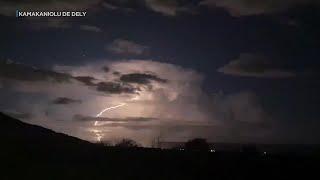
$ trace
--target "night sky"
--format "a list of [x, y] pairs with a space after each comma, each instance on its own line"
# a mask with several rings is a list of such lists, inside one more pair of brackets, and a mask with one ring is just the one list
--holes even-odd
[[[156, 137], [164, 141], [184, 141], [197, 137], [205, 138], [212, 142], [263, 143], [315, 143], [320, 141], [320, 110], [319, 58], [320, 46], [320, 2], [316, 0], [264, 0], [137, 0], [74, 0], [40, 1], [36, 0], [20, 1], [0, 0], [0, 111], [29, 123], [40, 125], [67, 134], [91, 141], [105, 141], [129, 137], [148, 147]], [[87, 17], [15, 17], [16, 10], [33, 11], [87, 11]]]

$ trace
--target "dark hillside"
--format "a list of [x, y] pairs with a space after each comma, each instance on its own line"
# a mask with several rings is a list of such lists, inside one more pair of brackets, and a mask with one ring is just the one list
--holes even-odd
[[37, 126], [27, 124], [2, 114], [0, 117], [1, 125], [0, 136], [2, 144], [0, 153], [1, 155], [1, 169], [0, 180], [13, 179], [88, 179], [164, 179], [248, 179], [287, 179], [306, 178], [316, 172], [319, 160], [315, 157], [288, 156], [276, 155], [265, 155], [254, 152], [255, 153], [192, 152], [173, 150], [163, 150], [143, 148], [125, 148], [105, 147], [91, 143]]

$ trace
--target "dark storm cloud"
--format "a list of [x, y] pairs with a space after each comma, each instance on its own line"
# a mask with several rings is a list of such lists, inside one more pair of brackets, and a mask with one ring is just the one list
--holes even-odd
[[141, 45], [135, 42], [123, 39], [116, 39], [110, 44], [106, 46], [106, 50], [110, 52], [115, 54], [126, 55], [140, 55], [145, 54], [149, 47]]
[[108, 9], [119, 9], [124, 8], [137, 9], [142, 8], [147, 9], [169, 16], [174, 16], [181, 12], [193, 12], [198, 10], [198, 7], [206, 7], [213, 10], [216, 8], [223, 8], [228, 11], [231, 15], [236, 16], [258, 15], [261, 14], [269, 14], [283, 12], [295, 7], [303, 5], [320, 5], [320, 2], [317, 0], [281, 0], [277, 1], [271, 0], [232, 0], [132, 0], [134, 1], [124, 0], [119, 1], [111, 0], [105, 0], [104, 3]]
[[258, 124], [262, 122], [267, 122], [270, 118], [268, 114], [265, 110], [256, 94], [252, 92], [243, 92], [239, 93], [226, 95], [219, 95], [215, 96], [214, 104], [216, 107], [216, 114], [219, 118], [223, 119], [225, 123], [235, 124], [235, 122], [243, 123], [247, 123]]
[[[90, 76], [76, 76], [75, 79], [81, 82], [85, 85], [90, 87], [94, 87], [97, 91], [105, 93], [115, 94], [130, 93], [135, 93], [138, 89], [131, 86], [131, 85], [123, 83], [115, 82], [102, 82], [94, 83], [94, 82], [96, 79]], [[105, 66], [103, 69], [106, 71]]]
[[0, 78], [13, 79], [13, 80], [26, 81], [43, 81], [64, 82], [68, 82], [73, 78], [69, 75], [64, 73], [60, 73], [48, 70], [43, 70], [28, 66], [19, 63], [15, 63], [9, 60], [5, 61], [0, 61]]
[[221, 119], [223, 123], [222, 123], [220, 128], [224, 130], [225, 137], [231, 141], [246, 142], [250, 141], [255, 142], [267, 141], [277, 136], [274, 128], [275, 128], [282, 119], [270, 111], [269, 107], [265, 106], [264, 102], [262, 97], [251, 91], [247, 92], [243, 92], [232, 94], [219, 94], [215, 96], [214, 102], [212, 106], [215, 107], [214, 112], [216, 118]]
[[102, 29], [99, 27], [92, 25], [80, 25], [80, 27], [79, 28], [84, 31], [95, 32], [97, 33], [102, 32]]
[[[132, 93], [135, 93], [138, 89], [133, 87], [130, 85], [125, 83], [113, 82], [102, 82], [94, 83], [94, 82], [96, 79], [92, 77], [88, 76], [78, 76], [73, 78], [81, 82], [87, 86], [91, 87], [95, 87], [96, 90], [100, 92], [112, 94]], [[102, 69], [106, 70], [105, 67]]]
[[110, 70], [111, 69], [107, 66], [105, 66], [101, 69], [105, 72], [109, 72]]
[[61, 105], [75, 104], [79, 104], [83, 102], [81, 100], [73, 99], [65, 97], [59, 97], [55, 99], [52, 101], [52, 104]]
[[139, 122], [147, 122], [151, 121], [156, 120], [155, 118], [137, 117], [118, 118], [98, 117], [86, 116], [85, 116], [77, 114], [78, 115], [74, 115], [73, 120], [77, 121], [81, 121], [85, 122], [89, 121], [89, 122], [93, 121], [106, 122]]
[[204, 0], [204, 1], [200, 3], [205, 6], [212, 7], [220, 7], [224, 8], [229, 11], [231, 15], [238, 16], [254, 15], [263, 14], [268, 14], [281, 12], [289, 10], [290, 8], [297, 7], [303, 5], [320, 5], [320, 2], [317, 0], [262, 0]]
[[[87, 86], [91, 87], [95, 87], [96, 90], [100, 92], [108, 93], [113, 94], [132, 93], [135, 93], [138, 89], [133, 87], [129, 84], [125, 83], [113, 82], [102, 82], [94, 83], [94, 82], [96, 79], [90, 76], [76, 76], [75, 79], [81, 82]], [[110, 71], [108, 70], [110, 69], [106, 66], [102, 69], [106, 72]]]
[[99, 82], [101, 83], [96, 84], [96, 90], [102, 92], [112, 94], [132, 93], [135, 93], [137, 89], [127, 84], [126, 85], [121, 83], [113, 82]]
[[129, 10], [131, 11], [141, 9], [147, 9], [168, 16], [174, 16], [178, 14], [176, 13], [183, 12], [189, 12], [193, 10], [201, 1], [202, 0], [119, 0], [121, 1], [115, 0], [105, 0], [104, 3], [104, 7], [105, 7], [112, 10], [123, 9]]
[[[18, 8], [19, 10], [38, 11], [44, 11], [48, 10], [52, 11], [73, 10], [102, 10], [101, 6], [109, 10], [118, 10], [120, 9], [132, 12], [139, 10], [146, 10], [146, 9], [169, 16], [174, 16], [182, 12], [193, 12], [199, 9], [199, 7], [207, 7], [213, 10], [218, 7], [226, 9], [231, 14], [235, 16], [242, 16], [264, 14], [269, 14], [287, 11], [291, 8], [303, 5], [320, 5], [319, 0], [280, 0], [276, 1], [272, 0], [220, 0], [58, 0], [54, 1], [48, 0], [38, 1], [40, 0], [18, 1], [0, 0], [0, 14], [8, 16], [15, 16], [15, 12]], [[100, 29], [91, 27], [88, 26], [83, 29], [96, 32], [100, 32]]]
[[157, 75], [148, 74], [136, 73], [132, 73], [130, 74], [126, 74], [121, 76], [120, 79], [122, 82], [131, 83], [146, 84], [150, 84], [152, 80], [153, 81], [154, 81], [162, 83], [166, 83], [167, 81], [166, 79], [162, 79], [156, 76]]
[[[128, 12], [131, 12], [139, 10], [149, 10], [171, 16], [176, 15], [180, 11], [189, 11], [191, 7], [195, 6], [202, 0], [55, 0], [57, 1], [45, 0], [41, 1], [37, 0], [21, 1], [16, 1], [0, 0], [0, 14], [8, 16], [15, 16], [15, 11], [18, 9], [22, 11], [55, 11], [78, 10], [88, 10], [86, 9], [95, 10], [101, 10], [103, 6], [103, 8], [110, 10], [124, 10]], [[91, 28], [90, 26], [89, 30], [97, 31], [97, 28]]]
[[24, 21], [23, 23], [27, 25], [27, 27], [31, 29], [32, 30], [38, 31], [46, 29], [67, 29], [72, 27], [73, 25], [73, 23], [72, 22], [65, 19], [60, 18], [56, 18], [52, 17], [53, 18], [44, 19], [46, 20], [34, 18], [28, 18], [28, 21]]
[[296, 77], [295, 73], [289, 70], [283, 68], [278, 65], [275, 64], [267, 58], [263, 56], [256, 54], [241, 54], [239, 58], [234, 60], [230, 62], [226, 65], [218, 69], [218, 73], [219, 72], [229, 75], [240, 76], [254, 77], [269, 78], [285, 78]]
[[192, 12], [192, 11], [198, 4], [201, 0], [145, 0], [146, 6], [148, 8], [156, 12], [161, 13], [165, 15], [173, 16], [176, 15], [181, 12]]
[[102, 4], [105, 8], [112, 9], [112, 10], [119, 9], [125, 9], [132, 10], [142, 8], [146, 7], [145, 6], [145, 0], [104, 0]]
[[96, 91], [101, 92], [113, 94], [131, 93], [135, 93], [138, 89], [133, 87], [127, 83], [111, 82], [103, 82], [95, 83], [96, 78], [89, 76], [71, 76], [70, 74], [57, 72], [50, 70], [43, 70], [33, 67], [28, 66], [23, 64], [16, 63], [9, 61], [0, 61], [0, 79], [15, 80], [19, 81], [34, 82], [43, 82], [66, 83], [72, 83], [76, 81], [80, 82], [89, 87], [94, 87]]
[[94, 86], [95, 84], [93, 81], [96, 79], [90, 76], [77, 76], [73, 78], [75, 78], [75, 79], [83, 83], [88, 86]]

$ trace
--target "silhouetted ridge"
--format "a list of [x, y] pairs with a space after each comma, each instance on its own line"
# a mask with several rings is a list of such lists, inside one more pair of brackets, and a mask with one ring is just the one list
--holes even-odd
[[306, 177], [318, 171], [314, 171], [318, 165], [319, 160], [319, 156], [294, 156], [289, 154], [279, 155], [274, 155], [265, 153], [260, 154], [250, 149], [245, 152], [216, 152], [208, 151], [208, 146], [206, 141], [202, 139], [196, 139], [188, 142], [185, 149], [177, 149], [167, 150], [136, 147], [136, 144], [129, 140], [121, 141], [116, 147], [108, 147], [101, 145], [91, 143], [37, 126], [28, 124], [0, 113], [0, 121], [1, 125], [0, 134], [1, 145], [0, 152], [0, 158], [2, 166], [0, 176], [0, 180], [13, 179], [37, 179], [41, 180], [46, 179], [58, 180], [65, 179], [87, 180], [114, 179], [152, 179], [156, 180], [171, 179], [195, 180], [208, 179], [246, 179], [263, 180], [278, 179], [283, 176], [289, 179], [311, 179]]
[[69, 147], [77, 145], [81, 145], [90, 144], [90, 143], [83, 140], [60, 133], [57, 133], [51, 130], [35, 125], [28, 124], [21, 121], [8, 116], [0, 112], [0, 124], [1, 122], [0, 131], [0, 138], [2, 142], [6, 142], [6, 146], [17, 146], [24, 147], [32, 145], [33, 146], [43, 146], [43, 148], [54, 147]]

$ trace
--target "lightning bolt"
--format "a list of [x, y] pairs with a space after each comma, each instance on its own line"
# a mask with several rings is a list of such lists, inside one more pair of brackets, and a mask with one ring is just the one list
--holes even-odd
[[100, 117], [103, 113], [109, 110], [118, 108], [122, 106], [125, 106], [126, 104], [127, 103], [122, 103], [116, 106], [109, 107], [104, 109], [99, 113], [95, 116], [97, 117]]
[[[95, 116], [98, 117], [99, 117], [104, 113], [109, 110], [115, 109], [126, 105], [126, 103], [122, 103], [116, 106], [108, 107], [104, 109], [99, 113]], [[94, 126], [98, 126], [98, 121], [95, 121], [94, 124]]]
[[[109, 110], [114, 109], [127, 105], [127, 103], [122, 103], [116, 106], [108, 107], [104, 109], [99, 113], [95, 116], [97, 117], [100, 117], [103, 113]], [[132, 98], [129, 100], [129, 102], [134, 101], [139, 99], [139, 96], [136, 96]]]
[[[101, 115], [107, 111], [121, 107], [127, 105], [127, 103], [121, 103], [121, 104], [114, 106], [108, 107], [104, 109], [96, 115], [96, 117], [100, 117]], [[102, 133], [101, 135], [100, 131], [96, 130], [94, 130], [94, 134], [95, 133], [97, 137], [97, 141], [99, 141], [100, 142], [102, 137]], [[137, 96], [132, 98], [128, 101], [130, 102], [131, 101], [137, 100], [140, 98]], [[99, 121], [95, 121], [94, 124], [94, 126], [99, 126]]]
[[103, 136], [100, 130], [94, 130], [91, 132], [95, 133], [96, 137], [98, 142], [100, 142]]

